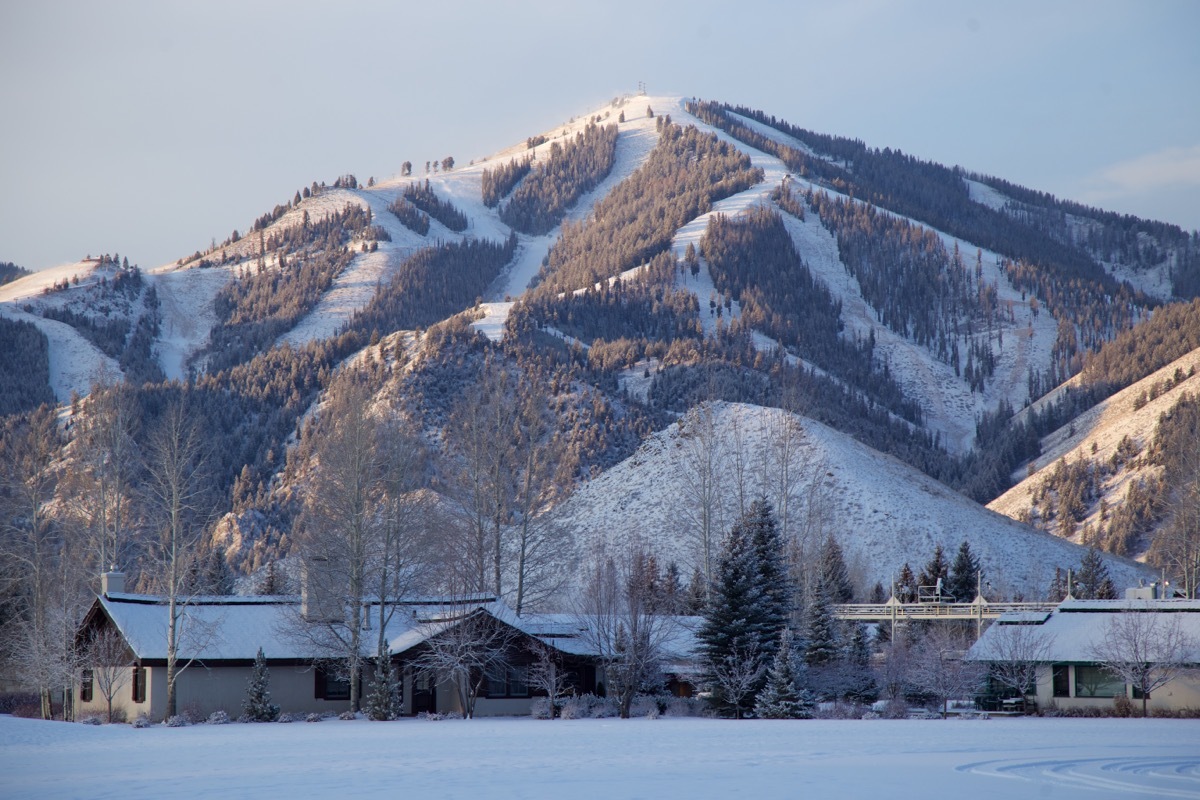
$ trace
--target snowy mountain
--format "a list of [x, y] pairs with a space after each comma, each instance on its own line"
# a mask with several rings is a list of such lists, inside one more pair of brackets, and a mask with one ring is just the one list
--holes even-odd
[[[715, 477], [720, 497], [715, 509], [718, 531], [727, 527], [738, 514], [739, 486], [749, 502], [765, 484], [778, 487], [779, 461], [762, 465], [763, 454], [778, 453], [787, 431], [795, 429], [793, 485], [788, 495], [791, 534], [807, 542], [811, 555], [830, 533], [840, 542], [857, 583], [865, 588], [879, 582], [886, 590], [906, 562], [918, 573], [940, 544], [949, 558], [965, 540], [980, 560], [994, 597], [1020, 594], [1032, 598], [1044, 596], [1056, 569], [1077, 569], [1081, 548], [982, 507], [897, 460], [881, 454], [817, 422], [776, 409], [739, 404], [718, 404], [706, 415], [695, 415], [649, 437], [633, 456], [581, 487], [562, 507], [560, 523], [572, 533], [583, 553], [600, 546], [614, 553], [637, 542], [648, 544], [665, 561], [675, 561], [685, 576], [702, 567], [703, 555], [697, 508], [695, 440], [707, 436], [722, 455]], [[1107, 563], [1116, 586], [1135, 585], [1152, 574], [1126, 559], [1110, 558]], [[767, 493], [777, 510], [784, 504], [780, 492]], [[746, 462], [744, 479], [738, 480], [738, 464]]]
[[[353, 175], [306, 186], [240, 233], [172, 264], [141, 270], [109, 255], [39, 272], [0, 286], [0, 321], [30, 323], [45, 337], [45, 364], [28, 372], [62, 403], [125, 377], [151, 410], [177, 381], [191, 381], [219, 450], [218, 483], [231, 514], [222, 525], [250, 530], [226, 555], [246, 569], [279, 554], [303, 493], [304, 429], [342, 365], [370, 368], [378, 404], [417, 424], [436, 458], [430, 481], [443, 486], [454, 470], [446, 433], [456, 400], [471, 386], [473, 363], [503, 363], [517, 381], [545, 387], [574, 493], [558, 510], [581, 544], [643, 536], [688, 568], [697, 559], [680, 510], [678, 419], [702, 400], [727, 400], [713, 407], [722, 438], [742, 436], [744, 450], [769, 450], [764, 431], [781, 426], [779, 407], [801, 408], [805, 465], [825, 471], [813, 485], [822, 527], [840, 538], [863, 581], [886, 583], [905, 560], [917, 568], [939, 543], [950, 551], [966, 538], [1004, 592], [1041, 593], [1056, 568], [1078, 564], [1079, 548], [995, 514], [949, 488], [989, 501], [1019, 478], [1025, 455], [1011, 440], [1008, 417], [1078, 372], [1087, 354], [1148, 317], [1158, 304], [1191, 297], [1200, 287], [1200, 244], [1178, 228], [1079, 206], [1007, 182], [804, 130], [754, 110], [675, 97], [625, 96], [479, 160], [403, 165], [398, 176], [362, 184]], [[1042, 443], [1039, 467], [1093, 446], [1100, 457], [1117, 447], [1129, 424], [1142, 434], [1165, 402], [1195, 387], [1191, 378], [1135, 409], [1125, 390]], [[996, 511], [1027, 518], [1035, 484], [1025, 482], [993, 502]], [[1141, 574], [1130, 563], [1110, 564], [1119, 584]], [[727, 527], [736, 507], [726, 497], [718, 521]]]

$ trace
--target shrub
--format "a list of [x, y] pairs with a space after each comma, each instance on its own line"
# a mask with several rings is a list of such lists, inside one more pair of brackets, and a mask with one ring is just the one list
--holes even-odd
[[321, 722], [323, 720], [323, 716], [321, 714], [314, 712], [309, 712], [305, 717], [305, 721], [311, 723]]
[[344, 711], [339, 714], [338, 717], [340, 720], [349, 721], [357, 719], [358, 715], [352, 711]]
[[673, 718], [690, 717], [694, 717], [701, 716], [704, 709], [704, 703], [698, 698], [692, 698], [672, 697], [667, 703], [663, 712], [665, 716]]
[[276, 721], [279, 723], [291, 723], [295, 721], [296, 717], [289, 713], [283, 713], [278, 716]]
[[37, 707], [38, 701], [38, 697], [35, 693], [21, 692], [0, 693], [0, 714], [11, 714], [17, 716], [23, 716], [16, 713], [17, 709], [31, 704]]
[[561, 719], [583, 719], [591, 716], [591, 701], [595, 699], [590, 694], [567, 698], [563, 703], [560, 712]]
[[857, 704], [849, 703], [839, 701], [821, 705], [818, 711], [814, 716], [820, 719], [861, 719], [866, 711], [864, 707]]
[[229, 715], [223, 710], [218, 710], [209, 715], [207, 719], [207, 724], [218, 725], [229, 724], [231, 721]]
[[91, 715], [79, 720], [79, 724], [97, 726], [101, 724], [101, 721], [99, 717]]
[[538, 697], [533, 700], [531, 704], [531, 716], [535, 719], [544, 720], [548, 720], [554, 717], [553, 709], [548, 697]]
[[652, 719], [658, 719], [660, 715], [659, 707], [657, 702], [653, 697], [646, 695], [636, 695], [633, 700], [630, 707], [630, 717], [646, 717]]
[[147, 715], [141, 714], [133, 720], [132, 727], [138, 729], [151, 727], [151, 723]]
[[192, 724], [185, 715], [178, 714], [170, 717], [166, 720], [165, 725], [172, 728], [186, 727]]

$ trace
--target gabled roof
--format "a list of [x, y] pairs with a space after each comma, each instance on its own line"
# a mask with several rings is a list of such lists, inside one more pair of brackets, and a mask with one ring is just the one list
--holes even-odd
[[1200, 600], [1072, 600], [1064, 600], [1051, 614], [1005, 614], [998, 618], [968, 652], [966, 659], [990, 662], [999, 659], [997, 648], [999, 639], [1007, 626], [1026, 625], [1044, 635], [1047, 645], [1042, 662], [1083, 663], [1096, 662], [1095, 648], [1102, 640], [1113, 619], [1124, 614], [1149, 614], [1157, 623], [1172, 624], [1177, 620], [1184, 634], [1191, 638], [1193, 649], [1189, 660], [1200, 664]]
[[[295, 596], [208, 596], [190, 598], [182, 613], [179, 653], [181, 659], [207, 661], [252, 661], [260, 646], [269, 660], [314, 660], [328, 653], [302, 631], [307, 624], [300, 617], [300, 598]], [[391, 654], [404, 653], [457, 624], [468, 615], [482, 612], [564, 653], [581, 656], [594, 656], [586, 635], [588, 618], [569, 614], [536, 614], [519, 616], [501, 600], [483, 594], [451, 598], [417, 598], [395, 603], [385, 634]], [[164, 597], [116, 592], [98, 597], [83, 626], [91, 625], [98, 613], [110, 618], [140, 661], [165, 661], [169, 606]], [[695, 631], [700, 619], [692, 617], [676, 617], [667, 632], [663, 653], [667, 661], [689, 661], [695, 649]], [[376, 614], [366, 614], [366, 624], [376, 623]]]

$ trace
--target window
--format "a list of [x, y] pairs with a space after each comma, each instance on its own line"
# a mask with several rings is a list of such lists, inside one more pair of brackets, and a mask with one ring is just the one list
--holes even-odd
[[1088, 697], [1111, 698], [1125, 695], [1125, 685], [1122, 680], [1100, 666], [1084, 665], [1076, 665], [1075, 670], [1075, 697]]
[[84, 669], [82, 672], [80, 685], [79, 698], [80, 702], [90, 702], [93, 698], [93, 684], [94, 686], [93, 671], [90, 669]]
[[334, 700], [348, 700], [351, 694], [349, 681], [338, 677], [335, 673], [326, 670], [322, 668], [317, 668], [314, 673], [315, 677], [314, 694], [315, 699]]
[[1052, 675], [1053, 697], [1058, 698], [1062, 698], [1069, 697], [1069, 666], [1065, 664], [1055, 664], [1052, 668]]
[[132, 701], [135, 703], [141, 703], [145, 702], [146, 696], [146, 681], [145, 668], [134, 666], [132, 674], [131, 691]]
[[525, 667], [499, 666], [489, 671], [488, 675], [486, 696], [490, 698], [524, 698], [530, 696]]

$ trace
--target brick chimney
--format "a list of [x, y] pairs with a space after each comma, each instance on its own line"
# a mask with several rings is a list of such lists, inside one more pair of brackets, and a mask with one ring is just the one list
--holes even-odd
[[119, 594], [125, 592], [125, 574], [113, 568], [101, 574], [101, 586], [102, 594], [107, 597], [114, 593]]

